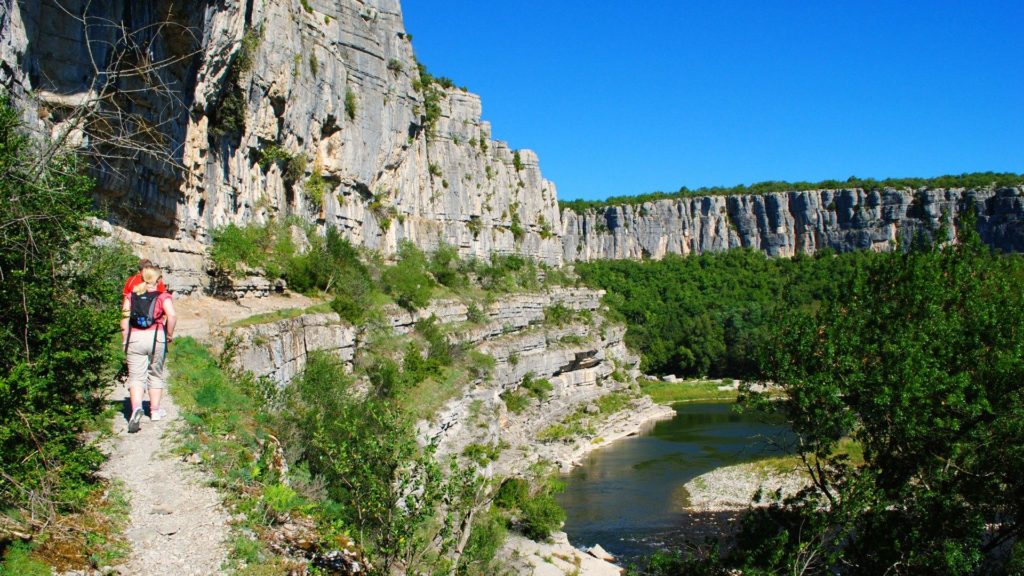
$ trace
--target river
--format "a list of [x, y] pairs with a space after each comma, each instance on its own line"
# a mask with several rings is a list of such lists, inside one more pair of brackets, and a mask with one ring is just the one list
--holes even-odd
[[643, 434], [623, 439], [591, 453], [583, 462], [563, 478], [567, 488], [557, 498], [568, 514], [564, 530], [574, 545], [584, 547], [599, 544], [619, 559], [632, 560], [668, 545], [678, 545], [688, 539], [699, 541], [721, 531], [721, 526], [734, 520], [734, 513], [700, 517], [684, 512], [687, 496], [683, 485], [694, 477], [720, 467], [780, 454], [779, 442], [786, 444], [791, 435], [781, 423], [769, 421], [764, 415], [753, 413], [736, 414], [731, 403], [689, 403], [675, 405], [676, 415], [671, 419], [658, 422]]

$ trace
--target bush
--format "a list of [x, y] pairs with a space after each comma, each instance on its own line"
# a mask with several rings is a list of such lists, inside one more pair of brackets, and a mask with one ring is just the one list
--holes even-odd
[[93, 473], [103, 456], [82, 434], [105, 404], [103, 389], [113, 377], [119, 357], [117, 346], [110, 345], [118, 327], [122, 284], [137, 262], [121, 246], [94, 246], [98, 232], [87, 225], [86, 218], [93, 215], [92, 182], [75, 156], [57, 154], [47, 158], [39, 157], [39, 147], [22, 134], [18, 112], [0, 97], [0, 255], [0, 432], [0, 468], [6, 477], [0, 484], [0, 510], [26, 508], [28, 515], [49, 519], [51, 512], [78, 509], [93, 487]]
[[480, 307], [473, 303], [468, 306], [467, 311], [467, 321], [474, 324], [482, 324], [488, 321], [489, 317]]
[[520, 387], [525, 390], [535, 397], [544, 401], [554, 388], [548, 379], [535, 379], [534, 373], [530, 372], [524, 375]]
[[497, 552], [501, 547], [507, 536], [507, 531], [504, 520], [498, 515], [493, 513], [479, 513], [473, 521], [471, 534], [460, 561], [457, 573], [461, 575], [488, 576], [499, 573], [491, 564]]
[[429, 302], [434, 284], [433, 280], [427, 275], [426, 259], [422, 251], [410, 242], [404, 241], [399, 245], [398, 261], [395, 265], [386, 269], [382, 275], [382, 281], [387, 292], [392, 295], [397, 303], [406, 309], [413, 310], [426, 306]]
[[544, 309], [544, 321], [546, 325], [561, 326], [567, 324], [573, 320], [575, 312], [561, 303], [557, 303]]
[[450, 288], [456, 289], [466, 287], [469, 282], [465, 273], [461, 268], [461, 262], [457, 249], [451, 245], [442, 243], [430, 257], [428, 269], [438, 283]]
[[524, 535], [533, 540], [538, 541], [548, 538], [552, 532], [559, 529], [566, 518], [566, 514], [551, 494], [540, 494], [522, 503], [520, 507], [523, 516], [520, 526]]
[[529, 405], [529, 396], [526, 394], [511, 391], [501, 394], [502, 398], [505, 403], [508, 410], [514, 414], [518, 414], [524, 411]]
[[345, 92], [344, 106], [345, 112], [350, 120], [354, 120], [357, 112], [357, 98], [355, 93], [349, 88]]
[[508, 478], [500, 486], [493, 500], [494, 504], [500, 508], [507, 510], [515, 510], [521, 508], [524, 503], [529, 499], [529, 484], [526, 479], [518, 478]]

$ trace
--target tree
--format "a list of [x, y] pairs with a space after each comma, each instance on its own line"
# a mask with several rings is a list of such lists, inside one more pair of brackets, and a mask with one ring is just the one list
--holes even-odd
[[[803, 494], [749, 516], [732, 559], [733, 564], [819, 573], [878, 574], [969, 574], [998, 569], [1009, 546], [1019, 546], [1024, 498], [1024, 330], [1024, 264], [1019, 256], [996, 256], [980, 244], [971, 222], [964, 222], [958, 245], [868, 260], [839, 298], [817, 312], [799, 311], [780, 324], [763, 353], [763, 377], [778, 384], [785, 394], [780, 402], [755, 393], [751, 405], [783, 414], [799, 437], [798, 449], [813, 483]], [[839, 440], [852, 437], [864, 447], [864, 465], [855, 466], [836, 450]]]
[[77, 507], [89, 489], [88, 478], [102, 458], [98, 450], [80, 437], [83, 429], [104, 402], [99, 390], [111, 378], [117, 350], [109, 345], [117, 324], [121, 284], [134, 264], [124, 251], [92, 243], [99, 234], [86, 223], [92, 212], [92, 181], [83, 175], [82, 164], [74, 154], [43, 154], [52, 149], [23, 135], [16, 110], [4, 99], [0, 101], [0, 399], [0, 506], [5, 510], [25, 508], [29, 517], [51, 518], [56, 511]]

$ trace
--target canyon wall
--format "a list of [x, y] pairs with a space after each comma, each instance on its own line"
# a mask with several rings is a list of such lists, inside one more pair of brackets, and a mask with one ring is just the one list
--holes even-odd
[[[536, 154], [494, 140], [477, 95], [421, 72], [397, 0], [154, 0], [150, 2], [66, 0], [0, 0], [0, 82], [21, 106], [30, 130], [93, 151], [98, 200], [119, 235], [141, 235], [131, 242], [159, 262], [169, 259], [191, 267], [191, 277], [182, 267], [183, 291], [211, 290], [210, 265], [183, 260], [179, 255], [200, 253], [216, 227], [292, 218], [322, 230], [334, 226], [355, 243], [390, 255], [403, 239], [429, 250], [443, 242], [456, 246], [462, 255], [519, 254], [553, 264], [609, 258], [650, 258], [749, 247], [779, 257], [820, 250], [890, 249], [920, 236], [948, 235], [967, 206], [974, 205], [982, 239], [1005, 251], [1024, 251], [1023, 188], [906, 190], [825, 190], [757, 195], [689, 197], [560, 214], [554, 185], [542, 177]], [[251, 278], [234, 293], [266, 293], [266, 283]]]
[[[321, 227], [335, 226], [355, 243], [391, 254], [405, 238], [428, 250], [442, 242], [457, 246], [463, 255], [520, 254], [554, 264], [561, 263], [561, 245], [554, 232], [560, 222], [554, 185], [542, 178], [535, 154], [492, 139], [490, 124], [482, 120], [480, 97], [420, 73], [397, 0], [177, 0], [88, 2], [84, 0], [1, 0], [0, 81], [23, 106], [30, 129], [75, 142], [103, 157], [95, 165], [100, 203], [108, 209], [113, 223], [143, 235], [208, 242], [211, 228], [293, 216]], [[99, 134], [95, 123], [81, 122], [83, 109], [90, 114], [116, 110], [125, 122]], [[118, 138], [134, 136], [147, 150], [117, 148], [121, 140], [109, 141], [112, 129]], [[137, 67], [149, 65], [148, 74], [132, 74]]]
[[562, 212], [562, 238], [565, 262], [601, 259], [659, 259], [668, 254], [699, 254], [737, 248], [752, 248], [777, 258], [811, 253], [827, 248], [841, 252], [864, 249], [889, 251], [898, 245], [909, 246], [917, 236], [938, 239], [950, 238], [965, 210], [973, 206], [981, 239], [991, 246], [1007, 252], [1024, 252], [1024, 186], [998, 189], [872, 190], [853, 189], [804, 191], [758, 195], [708, 196], [661, 200], [633, 205], [621, 205], [589, 210], [579, 214], [569, 209]]

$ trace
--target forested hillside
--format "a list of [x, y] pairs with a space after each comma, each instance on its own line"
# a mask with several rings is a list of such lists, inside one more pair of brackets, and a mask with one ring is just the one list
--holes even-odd
[[796, 309], [814, 310], [824, 302], [837, 300], [843, 286], [853, 278], [858, 269], [871, 262], [891, 259], [892, 255], [867, 252], [836, 254], [828, 250], [811, 257], [802, 256], [791, 259], [772, 259], [754, 250], [736, 250], [690, 257], [671, 255], [660, 261], [598, 261], [577, 265], [576, 270], [586, 282], [607, 290], [606, 303], [623, 316], [629, 328], [626, 337], [627, 343], [642, 354], [642, 369], [654, 374], [672, 374], [688, 376], [749, 377], [756, 375], [755, 345], [784, 312]]
[[[770, 392], [751, 392], [740, 405], [783, 416], [797, 435], [796, 449], [808, 486], [792, 497], [764, 494], [769, 506], [752, 508], [738, 524], [736, 538], [649, 560], [642, 574], [772, 574], [797, 572], [813, 574], [1019, 574], [1024, 567], [1024, 553], [1020, 546], [1024, 426], [1024, 290], [1024, 258], [991, 252], [968, 227], [955, 244], [945, 246], [919, 245], [907, 253], [860, 253], [776, 261], [745, 252], [646, 263], [610, 262], [581, 266], [582, 276], [610, 291], [605, 301], [624, 314], [648, 370], [701, 374], [740, 375], [754, 382], [773, 382]], [[851, 442], [863, 449], [863, 458], [853, 459], [840, 446]]]

